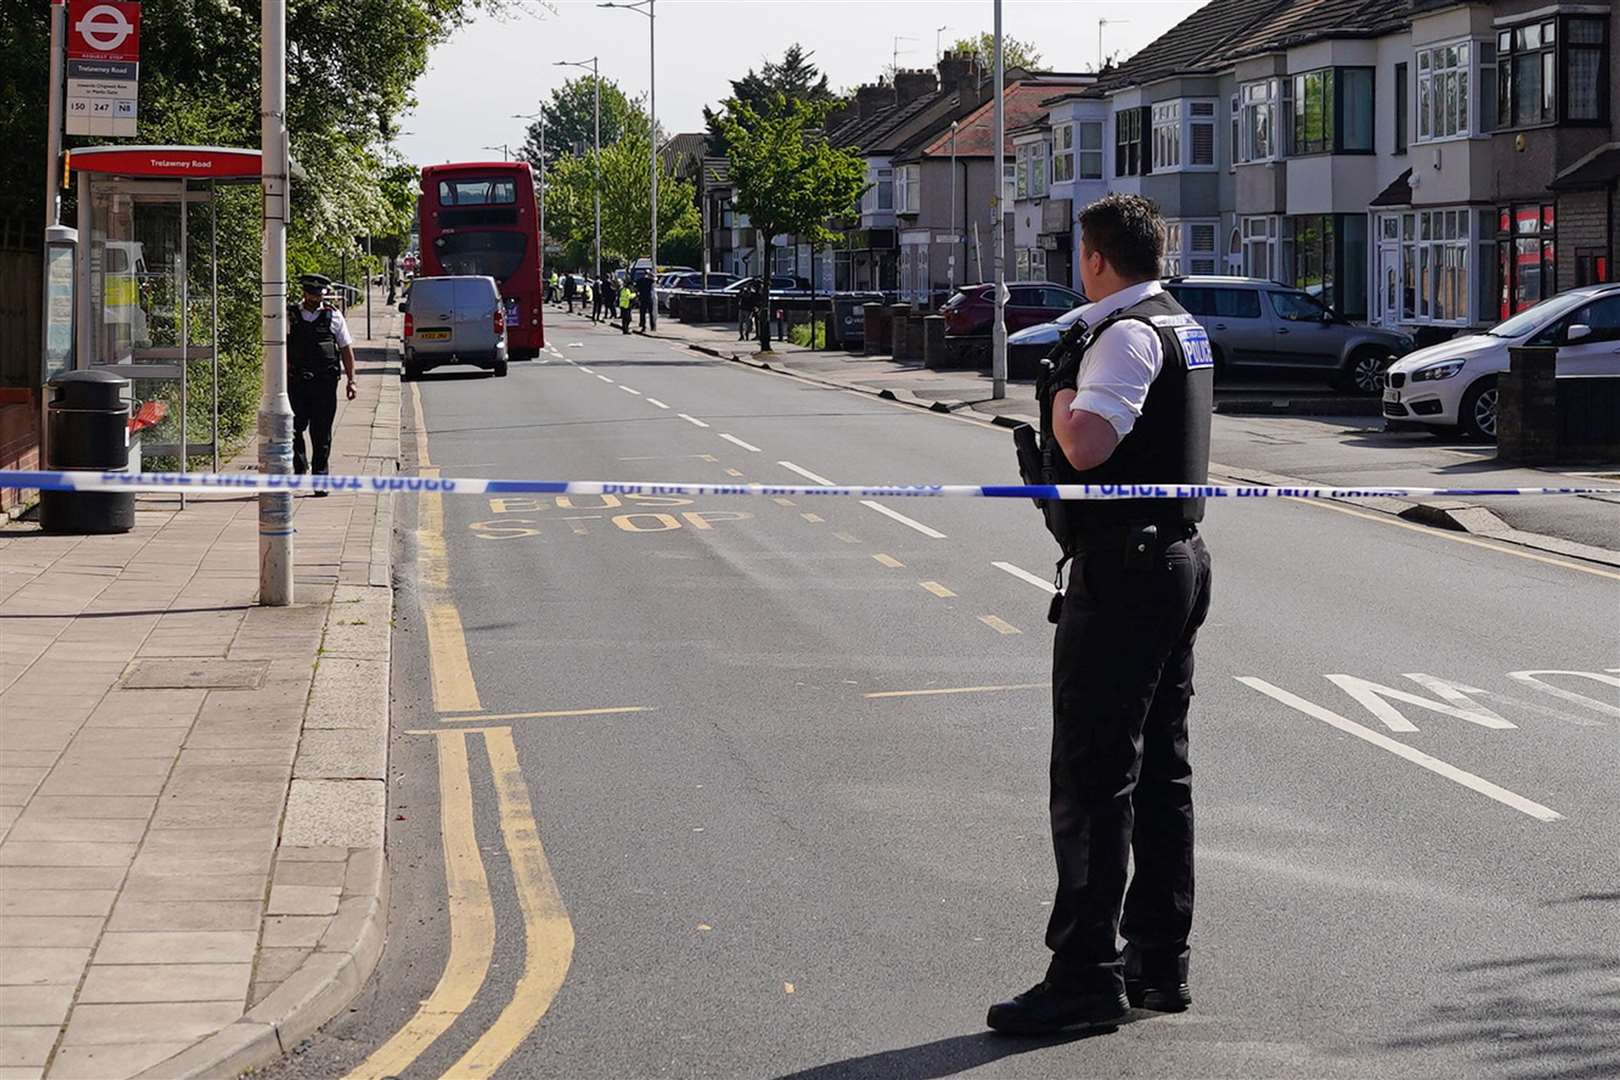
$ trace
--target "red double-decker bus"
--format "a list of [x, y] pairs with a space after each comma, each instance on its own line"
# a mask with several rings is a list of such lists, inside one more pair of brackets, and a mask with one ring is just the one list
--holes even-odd
[[523, 162], [433, 164], [422, 169], [418, 211], [420, 236], [421, 276], [486, 275], [497, 280], [505, 306], [509, 354], [515, 359], [533, 359], [544, 346], [542, 254], [532, 167]]

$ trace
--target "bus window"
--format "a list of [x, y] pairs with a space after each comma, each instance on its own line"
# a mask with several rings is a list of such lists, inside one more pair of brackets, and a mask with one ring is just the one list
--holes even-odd
[[467, 179], [463, 180], [441, 180], [438, 186], [440, 206], [471, 206], [513, 204], [516, 200], [515, 183], [509, 179]]

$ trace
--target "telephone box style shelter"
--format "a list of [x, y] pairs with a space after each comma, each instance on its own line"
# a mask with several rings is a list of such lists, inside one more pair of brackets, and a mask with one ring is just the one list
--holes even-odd
[[[78, 180], [79, 242], [75, 368], [107, 370], [131, 379], [136, 400], [167, 399], [167, 418], [140, 449], [140, 456], [173, 458], [179, 471], [187, 471], [193, 458], [209, 459], [213, 472], [219, 469], [218, 239], [215, 192], [221, 182], [259, 183], [261, 168], [259, 150], [190, 146], [107, 146], [73, 149], [69, 163]], [[188, 415], [192, 387], [188, 369], [196, 362], [207, 362], [211, 408], [206, 440], [195, 438]], [[131, 459], [132, 472], [143, 468], [139, 461]]]

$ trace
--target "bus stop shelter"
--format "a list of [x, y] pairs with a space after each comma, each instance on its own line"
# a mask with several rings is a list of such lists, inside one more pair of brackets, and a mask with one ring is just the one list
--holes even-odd
[[[216, 195], [220, 183], [259, 183], [262, 157], [257, 149], [187, 146], [100, 146], [72, 150], [69, 165], [78, 182], [78, 248], [73, 368], [107, 370], [129, 378], [138, 401], [165, 401], [167, 419], [156, 427], [140, 448], [142, 459], [161, 458], [185, 472], [193, 459], [206, 459], [215, 472], [219, 467], [218, 249]], [[196, 392], [206, 393], [209, 406], [206, 439], [189, 407]], [[149, 467], [132, 460], [133, 469]], [[206, 374], [205, 386], [194, 384]]]

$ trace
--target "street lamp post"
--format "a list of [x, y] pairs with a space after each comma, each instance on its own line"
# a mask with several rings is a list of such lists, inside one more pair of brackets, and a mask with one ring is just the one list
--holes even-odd
[[1005, 235], [1005, 209], [1002, 204], [1005, 194], [1004, 163], [1005, 119], [1005, 98], [1001, 0], [994, 0], [994, 97], [993, 123], [994, 165], [992, 206], [995, 217], [993, 230], [994, 303], [992, 381], [992, 398], [1003, 399], [1006, 395], [1007, 361], [1007, 332], [1005, 318], [1005, 308], [1007, 296], [1004, 253]]
[[[599, 7], [632, 10], [649, 18], [649, 128], [650, 150], [650, 272], [654, 280], [656, 290], [658, 238], [658, 193], [659, 153], [656, 113], [656, 39], [655, 0], [638, 0], [628, 3], [611, 1], [599, 3]], [[652, 330], [657, 330], [657, 306], [656, 295], [648, 313], [649, 324]]]
[[[286, 342], [287, 287], [286, 276], [286, 231], [289, 175], [286, 118], [286, 0], [261, 0], [261, 171], [263, 226], [261, 255], [262, 393], [257, 417], [259, 470], [262, 475], [286, 475], [292, 471], [293, 418], [287, 387]], [[287, 606], [293, 603], [293, 533], [291, 492], [262, 492], [258, 497], [260, 605]]]
[[509, 147], [510, 144], [504, 143], [497, 145], [482, 146], [480, 149], [489, 151], [500, 150], [502, 154], [502, 160], [505, 162], [510, 160]]
[[[594, 274], [596, 281], [601, 279], [601, 193], [600, 170], [600, 94], [599, 57], [593, 56], [589, 61], [589, 69], [592, 73], [594, 102], [594, 154], [593, 165], [595, 196], [595, 253]], [[558, 61], [553, 66], [569, 66], [583, 68], [588, 67], [585, 61], [572, 62]]]
[[950, 126], [950, 220], [951, 224], [950, 249], [948, 258], [949, 278], [949, 285], [953, 295], [955, 288], [956, 263], [958, 240], [957, 217], [957, 139], [959, 122], [953, 120]]
[[539, 120], [539, 154], [540, 160], [539, 169], [538, 192], [539, 209], [538, 214], [538, 231], [540, 238], [542, 261], [544, 257], [545, 235], [545, 197], [546, 175], [546, 147], [545, 134], [546, 128], [544, 110], [531, 114], [512, 114], [512, 119]]

